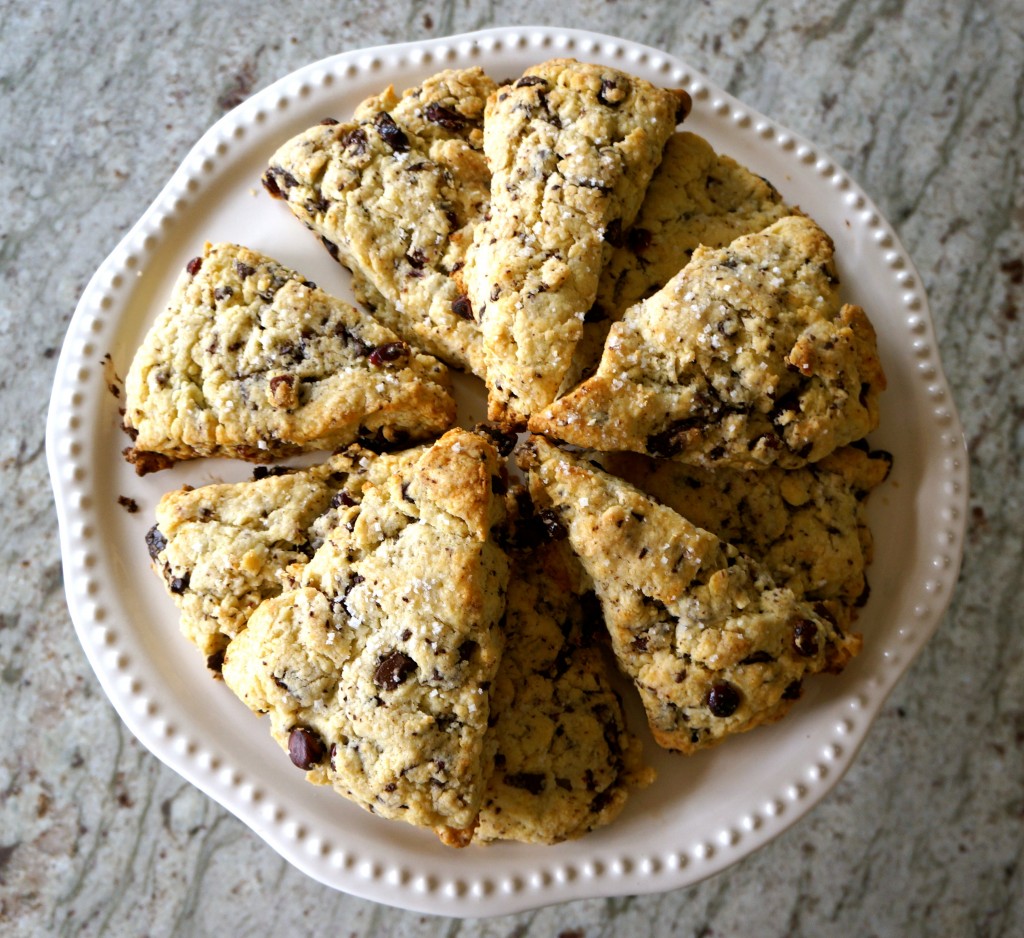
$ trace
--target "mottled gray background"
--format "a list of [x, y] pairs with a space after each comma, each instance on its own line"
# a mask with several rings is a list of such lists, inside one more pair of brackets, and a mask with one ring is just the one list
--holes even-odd
[[[657, 0], [641, 4], [604, 0], [348, 3], [143, 3], [0, 0], [0, 389], [3, 528], [0, 567], [0, 932], [21, 935], [207, 935], [266, 934], [532, 936], [1024, 935], [1024, 692], [1021, 511], [1022, 397], [1020, 317], [1024, 306], [1024, 206], [1020, 188], [1024, 87], [1024, 8], [1014, 0], [807, 0], [790, 4]], [[654, 45], [677, 55], [741, 98], [828, 149], [878, 202], [915, 260], [932, 303], [944, 362], [966, 429], [973, 477], [968, 539], [960, 583], [944, 624], [890, 698], [850, 773], [812, 814], [753, 857], [699, 886], [663, 895], [571, 903], [528, 914], [467, 923], [400, 912], [327, 890], [290, 868], [243, 826], [152, 758], [127, 732], [103, 696], [74, 634], [63, 597], [55, 519], [43, 453], [43, 426], [56, 355], [74, 307], [90, 275], [147, 206], [205, 128], [246, 96], [304, 63], [347, 49], [493, 26], [531, 23], [586, 27]]]

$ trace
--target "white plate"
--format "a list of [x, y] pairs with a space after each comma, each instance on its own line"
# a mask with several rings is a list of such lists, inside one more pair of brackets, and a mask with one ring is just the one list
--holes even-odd
[[[674, 57], [633, 43], [581, 31], [520, 27], [347, 53], [304, 67], [254, 96], [207, 131], [156, 200], [92, 278], [78, 306], [61, 352], [48, 418], [47, 454], [58, 510], [67, 598], [78, 636], [105, 691], [128, 727], [155, 755], [240, 818], [293, 865], [334, 888], [403, 908], [457, 916], [491, 916], [576, 898], [655, 892], [690, 884], [723, 869], [778, 835], [825, 796], [849, 765], [887, 694], [936, 628], [951, 596], [961, 557], [967, 495], [966, 458], [961, 429], [942, 373], [926, 298], [908, 256], [870, 199], [823, 151], [735, 100]], [[876, 541], [871, 598], [860, 619], [866, 650], [840, 677], [816, 679], [788, 719], [688, 759], [647, 748], [660, 779], [634, 798], [616, 823], [578, 841], [547, 848], [512, 844], [451, 850], [427, 832], [371, 816], [333, 793], [307, 784], [269, 736], [268, 728], [207, 674], [202, 659], [178, 632], [176, 611], [149, 568], [144, 538], [158, 496], [182, 484], [249, 477], [251, 466], [205, 460], [139, 479], [119, 455], [125, 445], [105, 354], [122, 377], [135, 349], [164, 303], [176, 275], [206, 240], [236, 240], [278, 258], [338, 295], [351, 296], [346, 272], [260, 187], [259, 176], [277, 145], [326, 116], [346, 119], [360, 100], [391, 82], [400, 90], [445, 67], [481, 65], [496, 79], [515, 76], [531, 63], [566, 55], [621, 67], [662, 85], [688, 88], [695, 106], [686, 126], [775, 183], [786, 198], [814, 216], [835, 240], [846, 300], [865, 306], [875, 323], [889, 383], [873, 444], [895, 454], [893, 475], [871, 498], [870, 517]], [[118, 496], [135, 499], [140, 511], [129, 514]]]

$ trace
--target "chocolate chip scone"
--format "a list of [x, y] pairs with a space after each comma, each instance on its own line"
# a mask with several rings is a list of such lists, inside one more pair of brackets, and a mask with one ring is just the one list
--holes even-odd
[[333, 256], [357, 275], [357, 297], [368, 300], [376, 317], [406, 340], [454, 366], [484, 376], [485, 366], [481, 336], [467, 301], [449, 275], [462, 266], [475, 223], [484, 215], [489, 197], [489, 174], [482, 148], [484, 102], [496, 86], [479, 68], [443, 71], [397, 97], [392, 88], [362, 103], [350, 122], [326, 121], [288, 141], [273, 156], [262, 181], [272, 195], [286, 200], [293, 214], [319, 236]]
[[321, 464], [307, 469], [257, 468], [253, 480], [185, 488], [163, 495], [155, 510], [156, 523], [145, 536], [153, 566], [179, 609], [181, 631], [205, 655], [209, 669], [219, 674], [226, 644], [243, 629], [260, 602], [294, 586], [299, 571], [322, 543], [339, 510], [358, 502], [365, 486], [418, 459], [422, 448], [382, 456], [355, 444]]
[[167, 309], [157, 319], [134, 358], [125, 382], [126, 398], [124, 426], [135, 444], [124, 452], [139, 473], [167, 467], [175, 461], [208, 456], [226, 456], [261, 462], [307, 450], [333, 450], [365, 438], [393, 442], [428, 438], [444, 431], [454, 421], [455, 409], [446, 368], [434, 358], [418, 352], [360, 310], [324, 292], [296, 272], [259, 253], [237, 245], [217, 243], [189, 263], [176, 284]]
[[519, 458], [529, 474], [531, 488], [539, 502], [546, 502], [564, 523], [571, 544], [594, 583], [618, 663], [639, 690], [654, 738], [663, 746], [689, 753], [783, 716], [800, 694], [802, 679], [819, 671], [839, 671], [860, 648], [860, 637], [841, 633], [832, 621], [784, 587], [777, 587], [759, 564], [624, 481], [563, 452], [539, 437], [524, 447]]
[[434, 829], [445, 843], [461, 846], [471, 839], [493, 759], [485, 746], [490, 694], [503, 644], [500, 623], [508, 575], [508, 558], [491, 535], [504, 521], [504, 468], [490, 442], [475, 433], [453, 429], [426, 451], [414, 465], [364, 489], [359, 503], [339, 510], [337, 524], [303, 570], [298, 588], [263, 602], [227, 649], [223, 666], [224, 681], [253, 711], [270, 714], [272, 734], [312, 782], [327, 785], [374, 813]]
[[495, 681], [491, 704], [495, 767], [487, 788], [474, 841], [509, 840], [548, 844], [576, 838], [617, 818], [631, 791], [652, 781], [654, 772], [643, 765], [640, 741], [629, 732], [620, 700], [608, 680], [603, 652], [588, 642], [590, 631], [603, 628], [593, 593], [585, 593], [582, 572], [564, 542], [547, 542], [532, 550], [514, 553], [505, 619], [506, 646]]
[[800, 599], [823, 603], [842, 629], [848, 628], [868, 593], [866, 571], [872, 555], [871, 533], [866, 520], [866, 497], [887, 476], [892, 460], [887, 453], [846, 446], [817, 463], [793, 471], [770, 467], [755, 471], [721, 468], [710, 470], [628, 453], [594, 454], [601, 465], [711, 533], [761, 563], [777, 584], [791, 589]]
[[482, 330], [486, 349], [489, 418], [511, 426], [525, 425], [526, 417], [553, 401], [571, 364], [584, 319], [595, 298], [600, 271], [610, 248], [606, 233], [628, 227], [634, 218], [665, 144], [689, 104], [685, 93], [666, 90], [612, 68], [560, 58], [529, 68], [519, 80], [498, 90], [488, 101], [484, 127], [484, 147], [491, 170], [490, 213], [476, 229], [461, 276]]
[[864, 437], [878, 425], [879, 396], [885, 385], [873, 328], [861, 307], [840, 304], [831, 240], [811, 219], [792, 215], [755, 234], [744, 235], [722, 249], [697, 248], [690, 263], [654, 296], [628, 309], [622, 321], [611, 326], [597, 374], [531, 420], [531, 430], [599, 451], [625, 450], [669, 457], [697, 465], [749, 468], [774, 464], [791, 468], [819, 460], [838, 447]]
[[595, 371], [610, 324], [621, 319], [626, 309], [658, 291], [689, 262], [697, 246], [723, 247], [742, 235], [759, 231], [787, 215], [796, 214], [767, 180], [760, 178], [727, 155], [717, 153], [706, 140], [686, 131], [674, 134], [667, 142], [661, 162], [653, 174], [637, 217], [630, 229], [613, 233], [613, 249], [601, 275], [596, 300], [584, 322], [584, 335], [577, 347], [573, 369], [563, 382], [566, 390]]

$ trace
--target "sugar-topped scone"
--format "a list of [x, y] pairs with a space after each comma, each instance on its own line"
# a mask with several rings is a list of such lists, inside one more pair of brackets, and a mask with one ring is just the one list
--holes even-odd
[[509, 840], [534, 843], [555, 843], [579, 837], [616, 819], [632, 790], [650, 783], [654, 772], [643, 765], [641, 743], [627, 728], [621, 701], [608, 680], [603, 652], [591, 642], [590, 632], [604, 629], [595, 597], [586, 591], [581, 569], [564, 541], [547, 541], [532, 549], [514, 552], [505, 617], [506, 645], [492, 693], [491, 716], [495, 764], [486, 793], [474, 839], [478, 841]]
[[774, 582], [759, 564], [622, 480], [560, 450], [541, 438], [533, 438], [519, 453], [538, 503], [546, 501], [567, 528], [569, 541], [593, 581], [618, 663], [639, 690], [654, 738], [665, 747], [689, 753], [783, 716], [800, 694], [802, 679], [819, 671], [838, 671], [860, 648], [859, 636], [842, 634], [831, 619]]
[[140, 474], [192, 457], [223, 456], [262, 462], [301, 451], [337, 449], [359, 440], [379, 440], [386, 443], [431, 438], [453, 424], [455, 407], [446, 366], [411, 347], [364, 312], [326, 293], [296, 272], [263, 255], [237, 244], [207, 245], [204, 254], [191, 260], [175, 285], [168, 307], [157, 319], [134, 358], [125, 383], [126, 399], [124, 425], [134, 444], [124, 453]]
[[320, 236], [333, 257], [359, 275], [355, 290], [360, 301], [369, 301], [375, 317], [406, 340], [456, 367], [484, 376], [485, 368], [481, 337], [464, 296], [449, 275], [462, 267], [474, 225], [486, 213], [490, 177], [482, 150], [484, 102], [497, 85], [477, 68], [443, 71], [397, 97], [392, 88], [363, 102], [349, 122], [326, 121], [289, 140], [273, 156], [264, 177], [264, 185], [273, 196], [285, 199], [295, 216]]
[[491, 691], [503, 644], [500, 626], [508, 575], [508, 558], [496, 541], [504, 520], [504, 465], [487, 439], [468, 431], [451, 430], [409, 467], [363, 489], [361, 501], [338, 510], [337, 523], [301, 573], [298, 588], [264, 601], [226, 651], [222, 674], [227, 685], [256, 713], [270, 712], [272, 735], [313, 783], [326, 784], [374, 813], [434, 829], [444, 842], [461, 847], [472, 837], [492, 761], [484, 743]]
[[560, 59], [529, 68], [520, 79], [499, 89], [488, 101], [484, 127], [484, 148], [492, 174], [489, 214], [476, 229], [461, 276], [483, 333], [487, 359], [489, 418], [511, 426], [523, 426], [528, 415], [552, 402], [571, 364], [584, 319], [595, 299], [600, 271], [611, 247], [606, 233], [630, 227], [665, 144], [689, 105], [685, 93], [662, 89], [610, 67]]
[[219, 674], [226, 644], [244, 628], [251, 614], [262, 601], [295, 584], [298, 573], [334, 526], [338, 511], [359, 501], [364, 485], [388, 476], [419, 457], [423, 448], [380, 455], [355, 444], [321, 464], [307, 469], [257, 467], [253, 480], [180, 489], [164, 495], [155, 508], [156, 523], [145, 536], [154, 571], [160, 576], [179, 610], [182, 633], [205, 655], [209, 669]]
[[703, 528], [761, 563], [779, 586], [786, 586], [802, 599], [823, 603], [844, 630], [854, 620], [858, 605], [868, 598], [866, 572], [872, 556], [872, 540], [866, 517], [866, 496], [884, 480], [892, 463], [889, 454], [846, 445], [819, 462], [791, 471], [768, 466], [760, 470], [708, 469], [630, 453], [594, 454], [602, 466], [670, 507], [697, 526]]
[[841, 304], [830, 239], [811, 219], [790, 215], [760, 232], [738, 238], [724, 249], [697, 248], [690, 263], [654, 296], [632, 307], [610, 330], [597, 373], [530, 421], [532, 431], [601, 451], [622, 450], [667, 456], [693, 464], [747, 468], [775, 464], [788, 468], [819, 460], [841, 445], [863, 438], [878, 424], [879, 396], [885, 385], [873, 328], [861, 307]]
[[563, 382], [562, 394], [595, 371], [610, 324], [622, 318], [626, 309], [656, 292], [687, 264], [697, 246], [723, 247], [742, 235], [759, 231], [794, 211], [771, 184], [726, 155], [717, 153], [701, 136], [682, 130], [669, 139], [634, 223], [628, 230], [614, 232], [613, 250], [601, 274], [596, 300], [584, 322], [584, 333], [576, 351], [573, 367]]
[[747, 169], [728, 155], [717, 153], [704, 138], [683, 130], [669, 138], [662, 160], [653, 175], [634, 225], [618, 234], [608, 262], [601, 275], [596, 306], [617, 320], [629, 307], [655, 293], [686, 265], [697, 247], [724, 247], [743, 234], [758, 232], [793, 212], [771, 183]]

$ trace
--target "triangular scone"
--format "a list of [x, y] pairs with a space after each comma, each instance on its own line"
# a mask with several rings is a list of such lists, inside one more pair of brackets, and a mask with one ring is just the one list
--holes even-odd
[[662, 160], [652, 177], [639, 212], [632, 226], [615, 237], [614, 249], [601, 275], [596, 304], [616, 320], [631, 306], [656, 292], [689, 262], [696, 247], [724, 247], [742, 235], [759, 231], [793, 212], [771, 184], [726, 155], [717, 153], [704, 138], [683, 130], [673, 135], [666, 145]]
[[688, 106], [688, 98], [608, 67], [561, 59], [531, 67], [519, 80], [498, 90], [488, 101], [484, 130], [484, 148], [492, 172], [490, 212], [474, 233], [462, 277], [485, 338], [490, 418], [511, 426], [525, 425], [526, 417], [553, 401], [571, 363], [584, 318], [595, 298], [599, 274], [610, 247], [605, 231], [631, 225], [666, 142]]
[[628, 730], [622, 705], [606, 674], [605, 658], [600, 649], [587, 641], [590, 630], [603, 629], [594, 593], [585, 593], [581, 569], [564, 542], [546, 542], [535, 549], [514, 553], [504, 625], [506, 644], [492, 693], [490, 733], [495, 750], [495, 768], [490, 777], [474, 841], [510, 840], [535, 843], [559, 843], [610, 823], [621, 812], [631, 791], [652, 781], [654, 772], [643, 765], [641, 742]]
[[215, 484], [173, 491], [163, 496], [155, 508], [156, 522], [145, 537], [154, 568], [179, 609], [182, 633], [206, 656], [208, 667], [219, 674], [226, 644], [243, 629], [259, 603], [289, 587], [335, 523], [338, 511], [359, 501], [364, 486], [419, 458], [422, 448], [382, 456], [355, 444], [322, 464], [306, 469], [257, 468], [255, 478], [245, 482]]
[[654, 738], [663, 746], [689, 753], [716, 744], [726, 737], [781, 718], [799, 695], [802, 678], [819, 671], [838, 671], [860, 648], [859, 636], [840, 634], [833, 622], [783, 587], [778, 587], [756, 562], [620, 479], [563, 452], [541, 438], [534, 438], [520, 454], [538, 501], [546, 500], [567, 528], [569, 541], [593, 580], [618, 662], [639, 690]]
[[866, 571], [872, 555], [872, 540], [866, 517], [866, 497], [889, 473], [891, 456], [846, 445], [815, 464], [790, 471], [768, 466], [760, 470], [706, 469], [629, 453], [596, 454], [595, 458], [610, 472], [619, 476], [762, 564], [777, 585], [789, 587], [799, 598], [822, 603], [843, 630], [855, 619], [857, 608], [867, 597]]
[[363, 490], [362, 501], [338, 512], [338, 522], [302, 573], [299, 588], [263, 602], [250, 619], [247, 628], [228, 646], [222, 671], [226, 684], [255, 712], [270, 712], [272, 734], [312, 782], [329, 785], [372, 812], [434, 829], [446, 843], [461, 846], [471, 838], [491, 764], [484, 742], [489, 717], [489, 698], [503, 643], [500, 626], [508, 575], [508, 559], [491, 534], [504, 521], [504, 465], [489, 442], [474, 433], [453, 429], [427, 450], [413, 466]]
[[302, 451], [336, 449], [361, 439], [393, 442], [433, 437], [453, 424], [455, 409], [446, 368], [434, 358], [414, 350], [364, 312], [324, 292], [296, 272], [259, 253], [235, 244], [207, 245], [204, 254], [189, 263], [176, 284], [168, 306], [152, 326], [127, 375], [124, 426], [135, 444], [124, 453], [140, 474], [168, 466], [174, 461], [207, 456], [228, 456], [261, 462]]
[[768, 181], [759, 177], [728, 156], [716, 153], [708, 142], [696, 134], [684, 131], [674, 134], [667, 142], [661, 162], [653, 175], [637, 217], [629, 230], [614, 232], [613, 249], [600, 277], [596, 301], [584, 321], [584, 335], [577, 347], [573, 369], [565, 378], [561, 394], [595, 371], [610, 324], [621, 319], [626, 309], [656, 292], [689, 262], [697, 246], [724, 247], [739, 236], [759, 231], [794, 211]]
[[603, 451], [624, 450], [672, 457], [691, 464], [754, 467], [772, 464], [794, 467], [818, 460], [840, 446], [864, 437], [878, 424], [879, 396], [885, 385], [873, 328], [861, 307], [840, 304], [831, 240], [811, 219], [792, 215], [720, 249], [697, 248], [690, 263], [658, 293], [627, 311], [623, 320], [611, 327], [597, 373], [530, 421], [531, 430], [578, 445]]
[[374, 315], [400, 336], [454, 366], [484, 376], [485, 368], [482, 341], [468, 302], [449, 275], [462, 266], [474, 225], [484, 215], [489, 195], [489, 174], [482, 150], [484, 102], [496, 86], [479, 68], [444, 71], [398, 97], [391, 89], [362, 103], [351, 122], [326, 121], [289, 140], [273, 155], [263, 183], [272, 196], [285, 198], [294, 215], [319, 235], [332, 255], [373, 287], [381, 302], [374, 302]]

